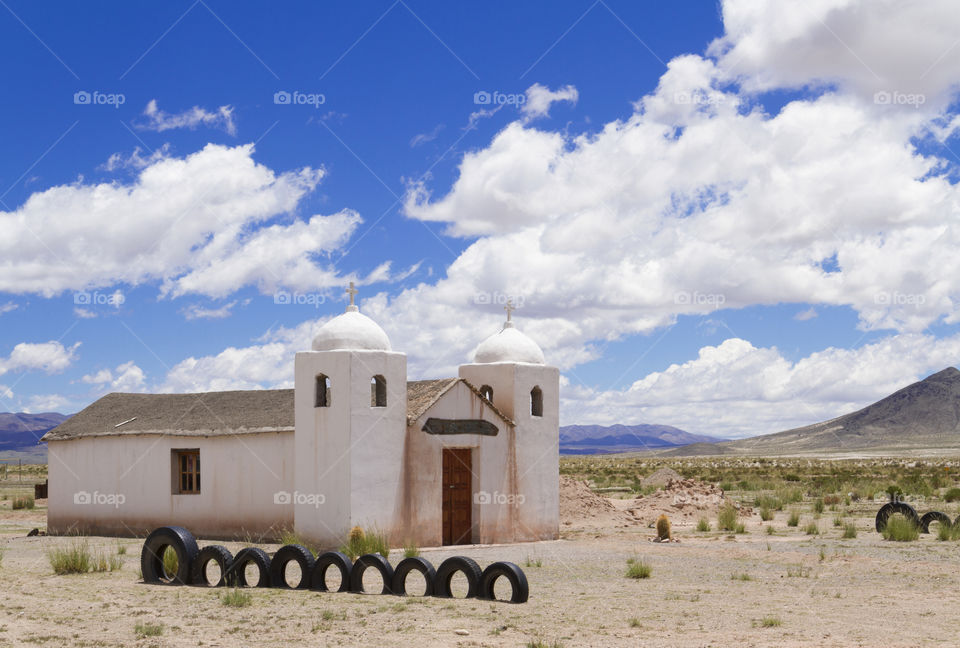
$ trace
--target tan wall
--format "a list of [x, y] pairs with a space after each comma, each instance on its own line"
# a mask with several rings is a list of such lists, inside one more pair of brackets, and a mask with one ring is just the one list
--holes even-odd
[[[154, 435], [109, 436], [49, 442], [49, 469], [48, 532], [56, 534], [80, 533], [139, 537], [160, 525], [177, 525], [185, 527], [198, 536], [213, 538], [275, 538], [281, 528], [293, 528], [294, 506], [289, 500], [294, 490], [293, 431], [210, 437], [185, 437]], [[171, 449], [199, 449], [201, 461], [201, 494], [173, 494]]]

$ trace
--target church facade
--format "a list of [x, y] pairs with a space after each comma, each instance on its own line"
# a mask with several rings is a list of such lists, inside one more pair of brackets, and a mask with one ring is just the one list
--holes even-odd
[[158, 526], [173, 524], [187, 527], [200, 537], [274, 540], [286, 528], [319, 545], [337, 547], [354, 526], [383, 531], [396, 546], [410, 542], [423, 546], [544, 540], [558, 537], [559, 371], [546, 364], [539, 346], [515, 327], [508, 308], [504, 328], [478, 345], [473, 362], [459, 366], [459, 376], [435, 380], [407, 381], [406, 354], [393, 351], [386, 333], [354, 305], [352, 291], [350, 306], [319, 329], [310, 349], [295, 354], [294, 389], [174, 394], [108, 394], [46, 434], [49, 470], [48, 533], [139, 536]]

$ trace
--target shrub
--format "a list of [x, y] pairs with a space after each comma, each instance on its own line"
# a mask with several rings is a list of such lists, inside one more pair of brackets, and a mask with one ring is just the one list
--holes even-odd
[[746, 572], [736, 573], [731, 574], [731, 580], [747, 581], [751, 581], [752, 577]]
[[833, 524], [834, 527], [842, 527], [844, 523], [842, 516], [838, 515], [834, 517]]
[[769, 521], [773, 519], [773, 515], [770, 509], [765, 506], [760, 508], [760, 512], [759, 513], [762, 521]]
[[766, 528], [766, 531], [767, 535], [774, 535], [775, 531], [773, 526], [769, 524]]
[[647, 563], [641, 559], [631, 558], [627, 560], [627, 566], [626, 577], [634, 579], [645, 579], [650, 577], [652, 573], [652, 567]]
[[177, 573], [179, 566], [178, 557], [176, 551], [171, 547], [167, 547], [162, 558], [164, 571], [167, 575], [172, 576]]
[[782, 502], [779, 497], [765, 494], [756, 497], [754, 505], [758, 508], [762, 509], [765, 508], [773, 510], [782, 510]]
[[708, 532], [711, 530], [711, 526], [709, 522], [706, 518], [700, 518], [697, 524], [696, 530], [699, 532]]
[[847, 523], [844, 527], [842, 538], [847, 539], [857, 538], [857, 532], [855, 524], [851, 523]]
[[75, 541], [66, 546], [52, 548], [46, 553], [52, 568], [57, 575], [89, 573], [92, 565], [92, 560], [88, 544], [84, 541]]
[[797, 527], [799, 523], [799, 514], [795, 511], [791, 511], [787, 521], [787, 526], [793, 527]]
[[163, 632], [163, 625], [158, 623], [142, 622], [138, 622], [135, 626], [134, 630], [136, 635], [141, 638], [161, 635]]
[[225, 592], [220, 595], [220, 600], [223, 605], [237, 608], [246, 607], [252, 604], [252, 594], [240, 589], [235, 588]]
[[408, 541], [404, 546], [404, 558], [420, 557], [421, 553], [417, 544], [413, 541]]
[[778, 618], [773, 616], [764, 616], [756, 625], [763, 628], [778, 627], [782, 625], [782, 621]]
[[731, 502], [727, 502], [720, 509], [718, 513], [718, 527], [720, 530], [731, 531], [735, 530], [737, 519], [737, 509]]
[[824, 511], [824, 500], [819, 498], [814, 501], [814, 511], [819, 514], [822, 514]]
[[34, 509], [35, 503], [33, 496], [28, 495], [26, 496], [15, 497], [12, 501], [12, 510], [25, 509]]
[[834, 506], [840, 503], [841, 499], [840, 495], [828, 495], [823, 497], [823, 502], [825, 505]]
[[116, 554], [108, 554], [102, 551], [98, 551], [91, 561], [91, 571], [98, 572], [107, 572], [118, 571], [122, 568], [123, 560], [121, 556]]
[[960, 527], [947, 524], [938, 524], [937, 533], [937, 539], [941, 541], [950, 541], [960, 539]]
[[882, 535], [886, 540], [901, 541], [901, 542], [918, 540], [919, 535], [919, 530], [916, 524], [911, 520], [901, 515], [893, 515], [888, 520]]
[[814, 522], [810, 522], [805, 528], [805, 533], [808, 535], [819, 535], [819, 530], [818, 525]]
[[389, 557], [390, 549], [385, 534], [376, 530], [365, 530], [359, 527], [354, 527], [350, 532], [347, 542], [338, 549], [352, 560], [354, 560], [361, 555], [372, 553], [379, 553], [385, 558]]
[[739, 534], [745, 534], [746, 532], [745, 525], [742, 523], [737, 522], [734, 526], [734, 530], [733, 528], [734, 533]]
[[952, 502], [960, 500], [960, 488], [954, 487], [947, 490], [944, 496], [944, 500], [947, 502]]
[[532, 558], [528, 555], [526, 558], [525, 565], [527, 567], [542, 567], [542, 559], [538, 557], [536, 558]]
[[658, 539], [663, 540], [667, 540], [671, 539], [671, 525], [669, 519], [665, 514], [661, 514], [656, 521], [656, 527]]

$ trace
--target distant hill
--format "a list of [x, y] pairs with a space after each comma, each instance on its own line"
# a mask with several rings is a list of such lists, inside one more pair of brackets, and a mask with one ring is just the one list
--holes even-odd
[[0, 458], [16, 459], [23, 458], [24, 460], [46, 458], [46, 444], [39, 444], [39, 440], [45, 432], [55, 427], [69, 417], [58, 413], [42, 413], [38, 414], [20, 413], [0, 413]]
[[[772, 434], [717, 444], [715, 454], [780, 454], [869, 450], [891, 451], [925, 448], [960, 448], [960, 372], [954, 367], [949, 367], [920, 381], [913, 383], [862, 409], [824, 422]], [[663, 454], [678, 456], [688, 455], [687, 448], [680, 448]]]
[[678, 428], [666, 425], [644, 424], [630, 426], [617, 424], [610, 426], [586, 425], [560, 426], [560, 454], [593, 454], [671, 448], [694, 443], [713, 443], [724, 440], [719, 438], [689, 433]]

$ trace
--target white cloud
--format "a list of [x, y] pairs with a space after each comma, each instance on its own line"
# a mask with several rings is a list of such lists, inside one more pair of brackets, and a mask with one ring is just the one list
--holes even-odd
[[960, 78], [960, 57], [956, 56], [957, 36], [960, 31], [960, 15], [953, 0], [820, 0], [804, 2], [756, 2], [752, 0], [723, 0], [722, 7], [725, 35], [712, 44], [710, 52], [720, 57], [719, 66], [724, 77], [739, 79], [749, 91], [785, 87], [800, 87], [812, 84], [834, 84], [871, 102], [876, 92], [895, 92], [925, 95], [927, 107], [942, 106], [956, 89]]
[[14, 346], [9, 356], [5, 358], [0, 357], [0, 375], [12, 371], [35, 371], [39, 370], [49, 374], [59, 373], [69, 367], [76, 358], [76, 351], [80, 345], [79, 341], [70, 347], [64, 347], [60, 342], [52, 341], [43, 343], [20, 343]]
[[[404, 209], [411, 218], [447, 224], [447, 234], [472, 240], [437, 283], [417, 285], [393, 297], [373, 295], [361, 299], [361, 308], [388, 332], [395, 348], [410, 354], [410, 377], [452, 375], [479, 341], [497, 330], [503, 316], [492, 295], [520, 297], [517, 325], [542, 345], [549, 362], [566, 369], [602, 356], [604, 343], [637, 334], [638, 356], [681, 314], [705, 315], [719, 309], [787, 303], [848, 306], [857, 313], [861, 329], [896, 331], [881, 341], [855, 351], [828, 349], [797, 362], [739, 339], [702, 351], [697, 360], [640, 382], [627, 392], [566, 387], [563, 422], [572, 422], [577, 398], [585, 404], [578, 422], [652, 421], [729, 435], [772, 431], [829, 417], [883, 396], [913, 377], [957, 361], [955, 337], [940, 341], [918, 333], [931, 324], [960, 322], [960, 226], [955, 215], [960, 191], [944, 177], [944, 159], [915, 149], [915, 137], [945, 138], [955, 131], [956, 119], [935, 117], [959, 75], [960, 59], [946, 55], [919, 85], [906, 82], [919, 64], [933, 65], [955, 40], [957, 13], [935, 2], [947, 25], [926, 42], [927, 12], [918, 3], [822, 1], [765, 8], [756, 3], [724, 2], [728, 36], [714, 47], [720, 61], [689, 54], [671, 60], [656, 89], [637, 100], [632, 114], [579, 137], [531, 128], [524, 120], [507, 125], [485, 148], [463, 155], [457, 180], [445, 195], [434, 197], [425, 183], [410, 186]], [[275, 331], [255, 346], [182, 362], [168, 378], [177, 385], [273, 386], [289, 380], [292, 352], [308, 347], [313, 321], [291, 330]], [[932, 98], [919, 110], [886, 110], [872, 102], [876, 79], [840, 44], [826, 45], [832, 31], [866, 42], [875, 36], [885, 50], [869, 49], [864, 60], [893, 91], [927, 91]], [[772, 116], [751, 104], [754, 90], [830, 83], [834, 89], [792, 101]], [[696, 403], [699, 419], [684, 412], [688, 403]], [[797, 18], [789, 11], [813, 13], [814, 19]], [[895, 58], [905, 51], [902, 70]]]
[[36, 395], [31, 397], [23, 409], [24, 412], [29, 413], [60, 412], [69, 411], [73, 408], [73, 403], [67, 398], [58, 394], [48, 394], [44, 395]]
[[421, 133], [414, 136], [410, 141], [410, 147], [416, 147], [422, 144], [435, 140], [444, 127], [444, 124], [438, 124], [434, 129], [427, 133]]
[[136, 169], [137, 170], [145, 168], [165, 159], [170, 156], [170, 148], [169, 144], [165, 144], [160, 148], [155, 150], [147, 155], [143, 155], [140, 146], [136, 147], [130, 155], [126, 156], [120, 153], [115, 153], [110, 156], [105, 164], [101, 165], [103, 169], [110, 172], [124, 168]]
[[0, 315], [16, 310], [19, 305], [11, 301], [4, 304], [0, 304]]
[[236, 135], [236, 128], [233, 118], [233, 107], [229, 105], [221, 106], [215, 111], [209, 111], [197, 106], [180, 113], [168, 113], [158, 108], [157, 101], [153, 98], [148, 104], [143, 113], [148, 119], [146, 123], [135, 125], [140, 129], [161, 132], [168, 130], [181, 128], [194, 129], [202, 125], [209, 128], [221, 129], [231, 135]]
[[37, 293], [50, 297], [66, 290], [83, 290], [123, 283], [161, 282], [165, 293], [176, 296], [191, 293], [221, 298], [245, 285], [255, 285], [268, 294], [278, 286], [319, 289], [344, 283], [320, 258], [345, 242], [362, 220], [355, 212], [345, 211], [329, 216], [315, 215], [306, 220], [292, 216], [302, 198], [317, 186], [325, 172], [307, 167], [278, 174], [253, 160], [253, 145], [226, 147], [211, 144], [184, 158], [162, 157], [140, 171], [131, 183], [72, 184], [53, 187], [31, 195], [23, 205], [11, 212], [0, 211], [0, 290], [16, 294]]
[[122, 392], [128, 392], [143, 391], [145, 379], [144, 372], [132, 360], [118, 366], [113, 370], [105, 368], [100, 370], [93, 374], [83, 375], [81, 382], [107, 388], [111, 391]]
[[814, 307], [810, 307], [810, 308], [800, 311], [795, 314], [793, 318], [798, 321], [807, 321], [815, 318], [819, 315], [817, 311]]
[[92, 319], [97, 317], [96, 313], [88, 309], [84, 309], [79, 307], [75, 307], [74, 312], [75, 316], [81, 319]]
[[554, 91], [543, 85], [535, 83], [526, 90], [526, 101], [521, 105], [521, 110], [527, 121], [548, 116], [552, 104], [558, 102], [569, 102], [575, 105], [579, 97], [577, 89], [572, 85], [563, 86]]
[[14, 398], [14, 394], [8, 386], [0, 384], [0, 398], [8, 399], [12, 400]]
[[203, 307], [198, 304], [192, 304], [182, 311], [186, 320], [203, 319], [223, 319], [229, 317], [232, 313], [233, 308], [237, 303], [236, 299], [218, 308], [207, 308]]
[[939, 340], [930, 335], [900, 334], [852, 350], [828, 348], [791, 363], [775, 348], [758, 348], [743, 339], [731, 338], [718, 345], [701, 348], [696, 359], [649, 374], [623, 390], [601, 390], [565, 387], [561, 417], [564, 423], [666, 423], [693, 432], [732, 438], [775, 432], [833, 418], [865, 406], [929, 374], [960, 363], [960, 334]]

